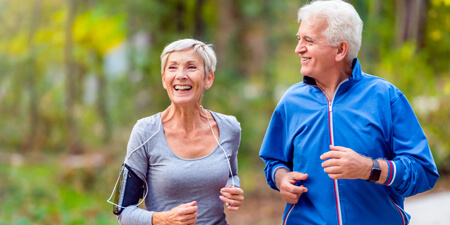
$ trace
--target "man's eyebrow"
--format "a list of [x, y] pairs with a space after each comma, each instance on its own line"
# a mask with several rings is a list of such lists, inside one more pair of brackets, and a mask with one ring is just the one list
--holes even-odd
[[302, 37], [306, 39], [314, 39], [310, 36], [306, 35], [301, 36], [297, 34], [296, 33], [296, 37], [299, 39]]

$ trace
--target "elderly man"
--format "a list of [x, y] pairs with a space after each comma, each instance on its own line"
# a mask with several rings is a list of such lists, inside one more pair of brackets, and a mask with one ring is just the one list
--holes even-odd
[[326, 224], [330, 225], [367, 224], [381, 225], [400, 224], [409, 224], [410, 217], [404, 210], [404, 198], [432, 189], [439, 176], [424, 133], [409, 103], [401, 91], [385, 80], [362, 72], [360, 63], [356, 57], [361, 44], [362, 28], [362, 21], [353, 6], [345, 2], [338, 1], [315, 1], [304, 6], [298, 11], [299, 29], [297, 34], [298, 44], [295, 50], [300, 58], [303, 81], [290, 87], [277, 105], [272, 117], [260, 150], [260, 156], [266, 164], [265, 171], [268, 184], [274, 189], [279, 191], [283, 200], [287, 203], [283, 216], [283, 224]]

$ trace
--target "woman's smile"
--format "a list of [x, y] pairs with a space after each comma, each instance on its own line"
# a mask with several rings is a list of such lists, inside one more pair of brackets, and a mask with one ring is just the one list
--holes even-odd
[[174, 88], [176, 91], [188, 91], [192, 89], [192, 86], [188, 85], [175, 85]]

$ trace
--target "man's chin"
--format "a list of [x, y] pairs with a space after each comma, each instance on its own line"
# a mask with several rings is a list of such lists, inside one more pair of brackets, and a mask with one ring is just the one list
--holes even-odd
[[300, 70], [300, 73], [304, 76], [310, 76], [309, 73], [310, 75], [309, 71], [305, 70]]

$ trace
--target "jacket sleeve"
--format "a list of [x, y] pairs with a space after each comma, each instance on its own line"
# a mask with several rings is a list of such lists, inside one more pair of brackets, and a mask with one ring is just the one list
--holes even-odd
[[293, 147], [288, 132], [289, 128], [283, 112], [280, 112], [280, 104], [273, 114], [270, 122], [267, 129], [260, 151], [260, 158], [264, 161], [266, 165], [264, 170], [267, 182], [272, 189], [280, 191], [279, 190], [276, 185], [275, 179], [275, 175], [278, 169], [283, 168], [292, 171], [292, 155]]
[[388, 161], [388, 176], [385, 185], [391, 186], [396, 193], [404, 197], [411, 196], [432, 189], [436, 182], [439, 176], [436, 166], [425, 135], [409, 103], [404, 95], [402, 94], [391, 104], [392, 114], [392, 125], [391, 148], [395, 154], [393, 159]]

